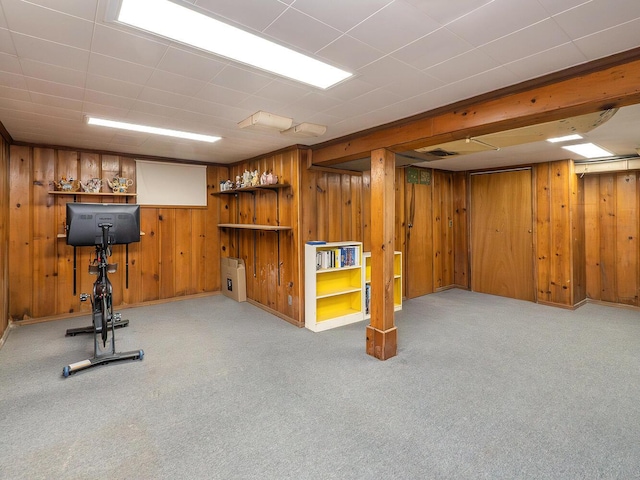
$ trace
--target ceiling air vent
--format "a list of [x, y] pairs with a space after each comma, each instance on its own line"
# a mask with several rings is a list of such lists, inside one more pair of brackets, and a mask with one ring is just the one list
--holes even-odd
[[445, 150], [440, 148], [435, 148], [437, 149], [429, 150], [421, 150], [423, 149], [417, 150], [423, 153], [443, 158], [445, 157], [454, 156], [458, 155], [458, 153]]

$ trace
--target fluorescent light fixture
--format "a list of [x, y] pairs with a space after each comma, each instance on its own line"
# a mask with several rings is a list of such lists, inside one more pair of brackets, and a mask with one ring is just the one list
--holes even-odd
[[563, 146], [562, 147], [586, 158], [595, 158], [608, 157], [613, 156], [613, 154], [602, 148], [592, 143], [582, 143], [584, 144], [579, 144]]
[[85, 116], [86, 122], [90, 125], [95, 125], [113, 128], [160, 135], [168, 136], [186, 139], [212, 143], [221, 139], [221, 137], [174, 130], [141, 125], [110, 120], [87, 116]]
[[572, 134], [566, 136], [551, 138], [547, 139], [548, 142], [553, 143], [565, 142], [566, 141], [578, 140], [583, 138], [581, 135], [577, 134]]
[[263, 130], [276, 130], [281, 131], [290, 128], [293, 122], [292, 118], [277, 115], [262, 111], [259, 111], [249, 117], [238, 123], [238, 128], [247, 128]]
[[324, 89], [328, 88], [353, 75], [352, 74], [227, 24], [193, 10], [167, 0], [122, 0], [118, 21], [149, 32], [208, 51], [215, 54], [292, 79]]
[[316, 124], [307, 122], [303, 122], [288, 129], [281, 132], [283, 134], [301, 137], [317, 137], [322, 135], [326, 132], [327, 128], [325, 125]]

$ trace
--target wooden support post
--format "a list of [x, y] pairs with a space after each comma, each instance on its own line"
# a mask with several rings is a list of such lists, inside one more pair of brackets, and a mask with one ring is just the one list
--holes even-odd
[[397, 332], [394, 322], [394, 271], [393, 267], [394, 257], [395, 177], [395, 154], [385, 149], [379, 149], [371, 152], [371, 211], [373, 212], [371, 222], [371, 317], [370, 324], [366, 330], [366, 353], [384, 361], [396, 355], [397, 351]]

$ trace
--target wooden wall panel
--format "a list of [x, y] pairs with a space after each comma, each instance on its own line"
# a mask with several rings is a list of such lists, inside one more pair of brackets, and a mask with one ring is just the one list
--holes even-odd
[[8, 326], [9, 318], [9, 271], [8, 267], [9, 259], [9, 146], [4, 137], [0, 136], [0, 339], [2, 338]]
[[[222, 229], [220, 256], [240, 257], [245, 262], [248, 299], [264, 307], [298, 326], [303, 326], [303, 275], [300, 257], [303, 243], [317, 234], [315, 225], [310, 230], [308, 218], [305, 225], [300, 209], [300, 196], [310, 195], [308, 190], [300, 190], [301, 162], [306, 163], [306, 151], [293, 148], [266, 156], [238, 163], [229, 168], [229, 178], [234, 178], [246, 171], [271, 172], [277, 175], [280, 183], [291, 186], [275, 191], [268, 190], [234, 195], [220, 195], [220, 219], [225, 219], [222, 223], [250, 223], [291, 226], [292, 230], [280, 232]], [[331, 197], [337, 216], [341, 216], [341, 178], [332, 187], [335, 195], [326, 197], [327, 202]]]
[[405, 239], [405, 247], [403, 281], [405, 294], [408, 299], [434, 292], [433, 280], [435, 275], [434, 259], [435, 255], [434, 239], [435, 235], [433, 230], [434, 226], [433, 191], [434, 187], [433, 182], [429, 185], [412, 183], [408, 183], [406, 170], [403, 170], [404, 196], [402, 205], [396, 207], [405, 210], [405, 228], [402, 234]]
[[11, 146], [10, 152], [9, 179], [9, 250], [11, 254], [9, 260], [9, 278], [11, 279], [9, 287], [9, 315], [13, 318], [21, 319], [31, 317], [33, 313], [32, 298], [32, 280], [33, 264], [32, 241], [32, 214], [31, 195], [32, 173], [32, 160], [30, 147], [22, 146]]
[[[52, 181], [62, 177], [86, 180], [93, 177], [107, 179], [117, 175], [135, 179], [135, 159], [124, 156], [36, 147], [12, 146], [6, 159], [9, 187], [7, 191], [10, 229], [8, 240], [12, 253], [8, 268], [11, 276], [7, 316], [15, 319], [55, 317], [77, 312], [90, 312], [90, 302], [80, 302], [79, 293], [91, 293], [95, 277], [88, 274], [88, 265], [95, 255], [95, 249], [88, 247], [73, 248], [67, 245], [65, 239], [58, 237], [64, 230], [67, 203], [74, 200], [74, 195], [50, 195]], [[145, 234], [137, 244], [113, 246], [110, 263], [118, 263], [118, 271], [111, 275], [115, 307], [199, 293], [220, 291], [220, 236], [218, 227], [220, 210], [218, 197], [210, 195], [207, 208], [141, 208], [141, 229]], [[228, 176], [228, 167], [209, 166], [206, 171], [210, 191], [219, 186], [219, 180]], [[77, 201], [116, 203], [125, 203], [126, 197], [89, 196], [78, 193]]]
[[628, 305], [639, 306], [638, 291], [640, 287], [640, 255], [638, 241], [640, 233], [639, 217], [640, 203], [640, 172], [619, 172], [588, 175], [584, 176], [585, 220], [585, 244], [587, 297], [594, 300]]
[[433, 191], [433, 252], [434, 256], [433, 275], [433, 282], [435, 290], [451, 287], [454, 282], [454, 259], [453, 212], [452, 173], [435, 170], [432, 175]]
[[587, 300], [586, 289], [586, 250], [585, 239], [586, 235], [585, 224], [585, 203], [584, 180], [575, 174], [575, 165], [570, 161], [570, 169], [569, 173], [570, 177], [571, 199], [571, 222], [570, 229], [571, 233], [572, 263], [572, 270], [571, 277], [573, 286], [571, 304], [575, 306]]
[[453, 174], [453, 221], [454, 243], [454, 277], [453, 281], [455, 286], [466, 289], [470, 288], [469, 279], [469, 255], [467, 201], [468, 203], [468, 174], [464, 172], [457, 172]]

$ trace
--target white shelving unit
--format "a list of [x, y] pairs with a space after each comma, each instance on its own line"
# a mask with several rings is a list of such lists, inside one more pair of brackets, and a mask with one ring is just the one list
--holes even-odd
[[[370, 318], [370, 310], [369, 306], [370, 300], [371, 268], [371, 252], [363, 252], [363, 268], [362, 270], [363, 278], [362, 282], [363, 286], [363, 292], [362, 296], [363, 300], [363, 308], [362, 308], [365, 320]], [[393, 287], [394, 293], [394, 310], [398, 311], [402, 309], [402, 253], [399, 251], [394, 251], [394, 283]]]
[[305, 327], [315, 332], [323, 331], [363, 320], [363, 301], [362, 244], [358, 242], [333, 242], [320, 244], [305, 244]]

